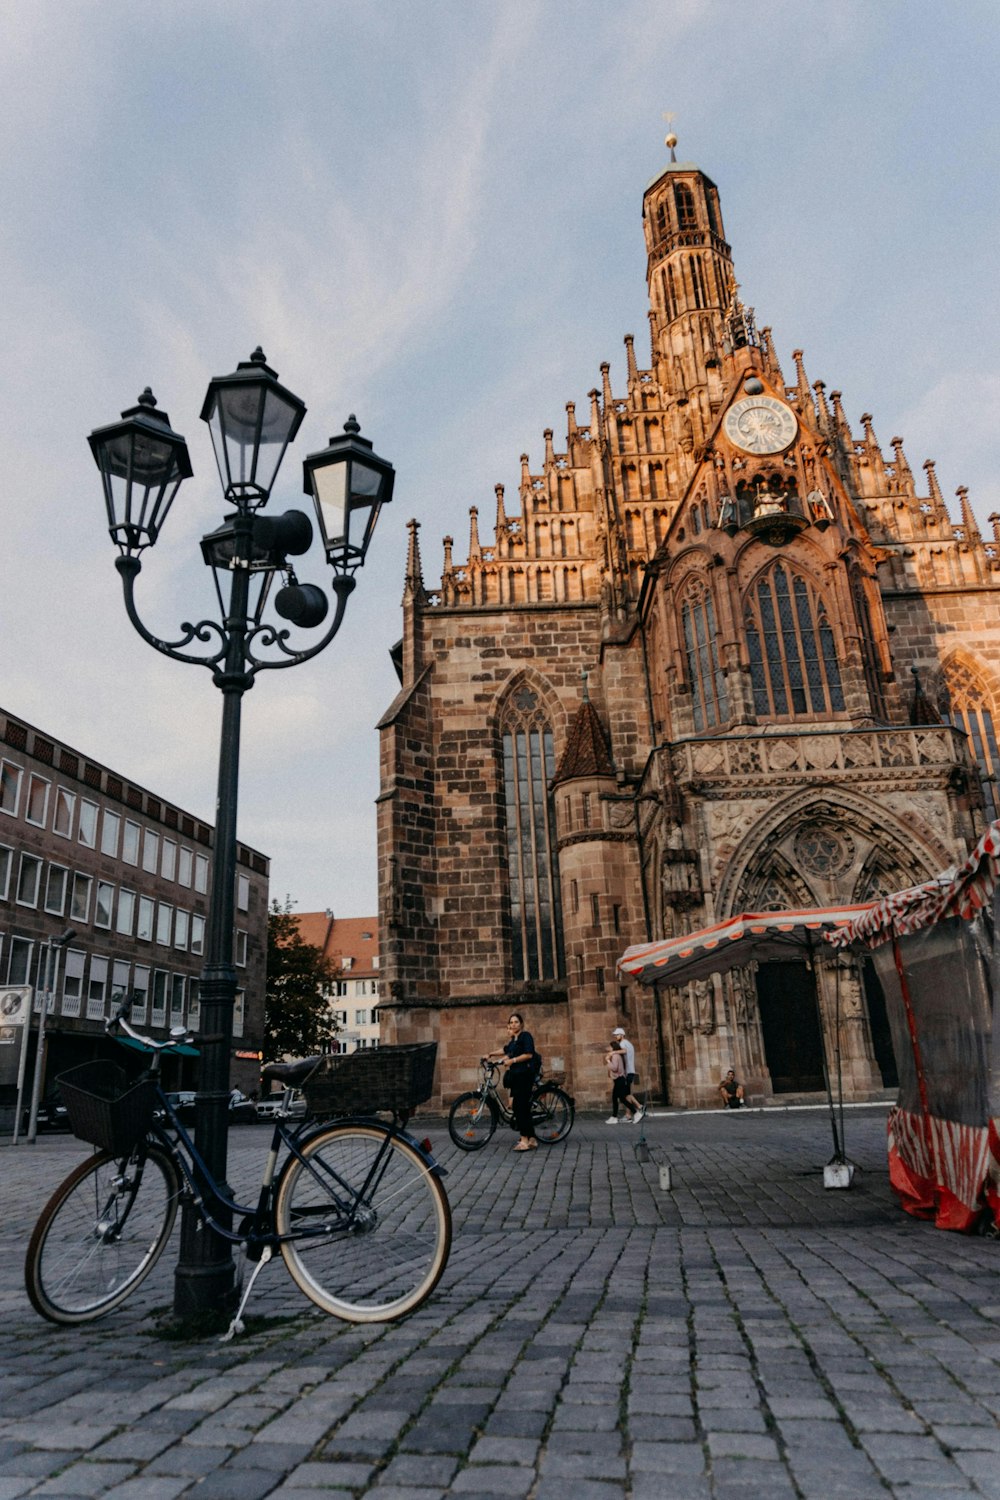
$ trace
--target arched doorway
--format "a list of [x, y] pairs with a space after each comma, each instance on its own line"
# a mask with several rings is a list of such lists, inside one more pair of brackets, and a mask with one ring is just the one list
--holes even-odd
[[817, 1011], [815, 976], [811, 968], [803, 961], [783, 962], [760, 963], [756, 976], [760, 1024], [766, 1062], [774, 1093], [810, 1093], [824, 1090], [823, 1047]]

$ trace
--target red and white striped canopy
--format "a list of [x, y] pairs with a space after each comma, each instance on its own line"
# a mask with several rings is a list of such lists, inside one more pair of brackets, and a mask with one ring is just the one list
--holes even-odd
[[795, 957], [818, 945], [825, 936], [849, 926], [870, 909], [870, 904], [742, 913], [716, 925], [667, 940], [630, 947], [618, 961], [617, 972], [621, 980], [635, 980], [646, 985], [663, 984], [676, 985], [758, 961], [764, 962]]
[[829, 941], [838, 947], [859, 939], [872, 948], [894, 937], [909, 934], [951, 917], [970, 919], [990, 901], [1000, 870], [1000, 819], [991, 824], [962, 865], [943, 872], [924, 884], [887, 895], [861, 914], [849, 925], [830, 934]]

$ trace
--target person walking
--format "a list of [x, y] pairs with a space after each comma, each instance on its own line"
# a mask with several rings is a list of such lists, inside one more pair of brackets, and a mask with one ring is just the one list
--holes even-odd
[[491, 1061], [506, 1060], [508, 1066], [503, 1078], [504, 1085], [510, 1092], [515, 1122], [520, 1134], [519, 1142], [513, 1149], [520, 1152], [536, 1149], [538, 1145], [532, 1122], [531, 1097], [539, 1066], [532, 1035], [524, 1028], [523, 1016], [515, 1012], [510, 1015], [507, 1025], [508, 1040], [502, 1050], [487, 1054]]
[[622, 1101], [626, 1108], [626, 1119], [629, 1124], [644, 1118], [645, 1108], [634, 1095], [633, 1088], [637, 1078], [634, 1046], [627, 1037], [624, 1028], [617, 1026], [612, 1033], [612, 1044], [616, 1040], [620, 1043], [625, 1055], [625, 1066], [627, 1086]]
[[625, 1053], [620, 1041], [614, 1038], [605, 1058], [608, 1074], [612, 1084], [611, 1105], [611, 1113], [605, 1124], [614, 1125], [619, 1124], [619, 1107], [624, 1105], [625, 1096], [628, 1090], [627, 1076], [625, 1070]]

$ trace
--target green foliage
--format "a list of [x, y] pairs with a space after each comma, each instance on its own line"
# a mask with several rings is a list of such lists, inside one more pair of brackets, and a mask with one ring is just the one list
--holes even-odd
[[283, 904], [274, 899], [269, 913], [267, 974], [265, 998], [264, 1061], [307, 1056], [324, 1050], [334, 1038], [338, 1029], [322, 992], [335, 978], [334, 968], [318, 948], [305, 942], [300, 935], [289, 897]]

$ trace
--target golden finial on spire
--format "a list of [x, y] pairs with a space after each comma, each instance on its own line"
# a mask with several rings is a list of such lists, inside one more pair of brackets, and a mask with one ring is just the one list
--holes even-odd
[[669, 149], [671, 154], [670, 159], [672, 163], [676, 163], [676, 153], [677, 137], [671, 128], [675, 117], [674, 112], [665, 112], [662, 117], [668, 126], [668, 133], [665, 139], [665, 144]]

